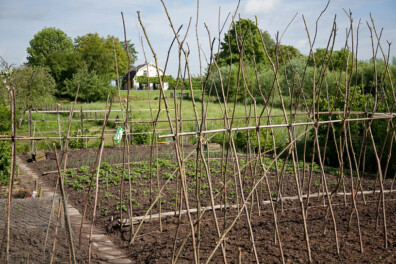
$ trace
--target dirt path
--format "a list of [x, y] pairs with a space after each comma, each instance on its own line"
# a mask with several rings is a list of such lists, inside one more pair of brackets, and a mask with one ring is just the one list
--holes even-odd
[[[100, 228], [94, 227], [92, 239], [94, 248], [105, 260], [106, 258], [106, 263], [132, 263], [132, 261], [120, 250], [118, 246], [114, 245], [110, 240], [105, 234], [105, 230]], [[49, 198], [53, 196], [54, 187], [49, 185], [45, 182], [41, 181], [40, 177], [32, 170], [30, 169], [28, 164], [24, 161], [18, 157], [17, 162], [21, 171], [23, 175], [22, 177], [28, 177], [32, 180], [38, 182], [39, 186], [41, 186], [43, 191], [43, 198]], [[78, 234], [81, 223], [82, 216], [79, 211], [75, 208], [69, 203], [67, 203], [67, 207], [69, 214], [71, 224], [75, 234]], [[90, 229], [91, 221], [85, 220], [83, 236], [89, 240], [89, 233]]]

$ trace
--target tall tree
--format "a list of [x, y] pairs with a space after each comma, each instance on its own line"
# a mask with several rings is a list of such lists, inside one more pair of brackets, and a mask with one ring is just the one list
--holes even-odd
[[246, 58], [249, 62], [252, 62], [254, 56], [257, 63], [265, 63], [267, 60], [261, 38], [262, 35], [266, 49], [270, 49], [275, 43], [267, 31], [263, 31], [258, 28], [254, 22], [249, 19], [241, 19], [231, 26], [231, 29], [225, 35], [223, 40], [220, 45], [221, 45], [221, 50], [218, 56], [220, 66], [229, 64], [232, 59], [232, 63], [239, 63], [239, 50], [243, 50]]
[[30, 47], [27, 48], [28, 55], [27, 59], [30, 66], [41, 66], [48, 67], [53, 78], [55, 79], [58, 92], [56, 93], [59, 95], [63, 88], [63, 83], [67, 78], [71, 78], [73, 75], [81, 65], [81, 61], [74, 51], [72, 40], [62, 30], [54, 28], [45, 28], [35, 34], [34, 38], [30, 42]]
[[[137, 51], [136, 51], [134, 43], [131, 42], [131, 40], [127, 40], [127, 45], [129, 54], [131, 61], [131, 67], [137, 59]], [[126, 51], [125, 41], [121, 41], [120, 43], [124, 50]]]
[[[328, 65], [328, 69], [334, 71], [332, 70], [339, 71], [344, 71], [346, 70], [347, 62], [348, 62], [349, 69], [347, 70], [351, 70], [352, 60], [352, 58], [355, 59], [355, 63], [356, 63], [356, 59], [352, 56], [351, 51], [347, 51], [349, 50], [343, 48], [339, 50], [334, 50], [331, 54], [331, 50], [326, 52], [326, 49], [320, 48], [319, 48], [314, 52], [316, 65], [320, 68], [323, 63], [324, 60], [326, 65], [327, 63]], [[309, 62], [309, 66], [313, 66], [313, 61], [312, 58]], [[330, 58], [330, 53], [331, 55], [331, 61]]]
[[111, 90], [110, 89], [109, 83], [100, 76], [96, 74], [95, 70], [91, 71], [88, 71], [87, 67], [83, 66], [73, 75], [71, 79], [67, 79], [65, 82], [65, 88], [62, 94], [67, 96], [71, 98], [74, 98], [78, 86], [80, 86], [79, 95], [79, 99], [87, 102], [91, 102], [105, 99]]
[[284, 65], [296, 58], [299, 58], [304, 57], [300, 52], [299, 50], [292, 46], [284, 45], [275, 45], [270, 48], [268, 52], [273, 62], [276, 62], [276, 56], [278, 56], [278, 60], [281, 65]]
[[[114, 49], [115, 48], [117, 55], [117, 60], [119, 72], [121, 74], [126, 73], [128, 66], [128, 58], [123, 47], [121, 45], [119, 39], [112, 36], [108, 36], [107, 38], [100, 37], [97, 33], [90, 33], [83, 36], [78, 36], [75, 40], [75, 47], [76, 51], [86, 65], [89, 72], [95, 71], [99, 75], [103, 77], [109, 81], [116, 78], [116, 70], [114, 58]], [[113, 49], [113, 42], [115, 44]]]
[[27, 58], [29, 65], [34, 66], [46, 66], [48, 57], [55, 53], [60, 53], [65, 54], [73, 52], [73, 46], [72, 39], [65, 34], [62, 30], [52, 27], [48, 28], [44, 28], [33, 36], [35, 37], [30, 41], [30, 47], [27, 48], [28, 57]]
[[54, 94], [55, 90], [55, 81], [52, 77], [50, 73], [48, 68], [43, 67], [39, 66], [34, 67], [32, 66], [21, 66], [21, 67], [14, 69], [12, 74], [11, 81], [16, 90], [16, 99], [17, 107], [23, 110], [22, 114], [19, 121], [19, 127], [27, 110], [31, 109], [35, 106], [40, 104], [44, 101], [49, 98]]

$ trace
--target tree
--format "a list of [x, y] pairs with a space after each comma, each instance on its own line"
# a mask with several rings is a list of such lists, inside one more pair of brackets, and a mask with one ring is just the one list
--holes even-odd
[[288, 63], [290, 61], [296, 58], [299, 58], [304, 57], [297, 48], [293, 47], [294, 46], [283, 45], [279, 45], [277, 49], [277, 45], [273, 45], [269, 50], [268, 52], [273, 62], [276, 63], [276, 57], [278, 54], [278, 60], [280, 65], [284, 65]]
[[79, 85], [80, 87], [78, 99], [88, 102], [97, 101], [103, 99], [105, 100], [111, 89], [107, 81], [102, 78], [94, 71], [88, 71], [87, 67], [83, 67], [74, 74], [72, 78], [65, 81], [65, 90], [62, 94], [74, 99], [77, 89]]
[[[314, 54], [316, 65], [317, 67], [321, 67], [323, 63], [324, 59], [325, 61], [325, 65], [329, 64], [328, 65], [328, 69], [332, 71], [345, 71], [347, 66], [348, 55], [348, 51], [349, 53], [351, 52], [346, 49], [341, 48], [343, 49], [333, 51], [331, 57], [331, 61], [329, 62], [331, 52], [329, 49], [326, 54], [326, 49], [321, 48], [317, 48]], [[349, 66], [348, 70], [351, 70], [352, 62], [352, 55], [349, 55], [348, 68]], [[309, 66], [313, 66], [313, 62], [312, 57], [309, 62]], [[356, 59], [355, 62], [353, 63], [356, 63]]]
[[64, 83], [66, 79], [71, 79], [76, 72], [83, 66], [81, 59], [78, 53], [75, 52], [66, 54], [58, 52], [55, 52], [48, 56], [46, 65], [51, 69], [51, 74], [56, 81], [57, 93], [59, 95], [61, 95], [64, 89]]
[[[109, 81], [116, 79], [116, 70], [114, 58], [114, 49], [115, 48], [117, 56], [118, 69], [121, 74], [126, 72], [128, 68], [128, 57], [120, 43], [119, 39], [109, 35], [106, 39], [100, 36], [96, 33], [90, 33], [83, 36], [78, 36], [75, 40], [75, 49], [85, 64], [87, 68], [88, 72], [94, 72], [98, 75], [102, 76], [104, 80]], [[114, 48], [113, 47], [113, 41], [114, 43]]]
[[55, 91], [55, 81], [52, 77], [48, 68], [43, 67], [39, 66], [35, 67], [31, 66], [21, 66], [21, 67], [14, 69], [11, 79], [11, 84], [15, 87], [16, 93], [16, 100], [17, 108], [23, 111], [19, 121], [19, 128], [27, 110], [31, 109], [35, 106], [43, 103], [47, 99], [52, 97]]
[[[365, 171], [375, 172], [378, 170], [377, 163], [372, 161], [376, 159], [374, 149], [370, 140], [370, 136], [363, 141], [363, 136], [366, 132], [367, 123], [362, 121], [348, 123], [349, 128], [350, 142], [355, 150], [359, 150], [364, 143], [366, 148], [364, 156], [365, 162], [362, 161], [360, 164], [365, 164]], [[396, 156], [391, 154], [396, 152], [396, 147], [393, 143], [392, 149], [390, 149], [392, 139], [391, 133], [387, 136], [388, 132], [388, 120], [384, 119], [372, 120], [371, 127], [374, 140], [377, 150], [382, 149], [382, 158], [381, 162], [383, 166], [387, 158], [390, 157], [390, 164], [396, 164]], [[350, 86], [350, 92], [351, 96], [348, 103], [351, 111], [366, 111], [366, 109], [373, 109], [375, 102], [375, 96], [371, 94], [363, 92], [362, 85]], [[327, 126], [323, 125], [318, 127], [318, 137], [320, 144], [322, 154], [324, 150], [324, 142], [327, 141], [326, 150], [326, 158], [324, 164], [336, 167], [340, 165], [337, 159], [332, 156], [336, 153], [336, 142], [332, 136], [327, 136]], [[334, 111], [341, 111], [344, 109], [345, 99], [343, 96], [330, 96], [328, 101], [327, 98], [319, 100], [319, 111], [325, 112], [328, 111], [328, 105], [334, 107]], [[332, 127], [337, 138], [344, 133], [343, 128], [344, 124], [340, 123], [334, 123]], [[379, 100], [377, 103], [378, 111], [382, 112], [387, 110], [386, 104]], [[395, 167], [390, 166], [388, 172], [388, 176], [393, 176], [395, 172]], [[315, 133], [310, 133], [311, 142], [306, 145], [312, 146]], [[329, 120], [331, 116], [322, 115], [320, 120]], [[332, 120], [341, 118], [334, 114]], [[359, 117], [352, 114], [350, 118]], [[345, 93], [345, 88], [341, 88], [342, 92]], [[345, 148], [344, 155], [347, 155]], [[312, 153], [310, 150], [306, 153]], [[381, 148], [387, 146], [383, 149]]]
[[[131, 43], [131, 40], [127, 40], [127, 45], [129, 54], [131, 61], [131, 67], [137, 59], [137, 52], [135, 48], [134, 43]], [[125, 51], [126, 51], [125, 42], [126, 41], [121, 41], [120, 43], [124, 50]]]
[[46, 66], [48, 57], [55, 53], [60, 53], [65, 54], [73, 52], [73, 44], [71, 38], [66, 35], [62, 30], [51, 27], [49, 28], [45, 28], [40, 31], [34, 35], [34, 38], [30, 42], [30, 47], [27, 48], [28, 58], [27, 56], [28, 65], [33, 66]]
[[27, 58], [29, 66], [39, 66], [48, 67], [53, 78], [55, 79], [57, 87], [57, 94], [59, 94], [63, 88], [63, 84], [64, 80], [71, 77], [81, 65], [81, 60], [77, 57], [73, 47], [73, 43], [70, 37], [67, 36], [62, 30], [54, 28], [45, 28], [35, 34], [34, 38], [30, 42], [30, 47], [27, 48], [28, 56]]
[[[11, 141], [0, 141], [0, 185], [4, 185], [8, 184], [9, 180], [11, 164]], [[0, 101], [0, 134], [2, 135], [11, 133], [11, 110]]]
[[[222, 82], [225, 94], [227, 100], [233, 102], [236, 96], [237, 101], [244, 101], [245, 97], [249, 100], [249, 96], [245, 91], [244, 81], [246, 83], [246, 87], [251, 91], [253, 96], [256, 100], [256, 102], [263, 102], [262, 96], [267, 96], [270, 89], [273, 83], [274, 77], [273, 71], [266, 66], [260, 65], [257, 69], [258, 73], [256, 77], [255, 67], [247, 65], [243, 67], [244, 74], [242, 75], [241, 69], [239, 69], [239, 65], [235, 64], [232, 64], [231, 67], [225, 66], [220, 67], [220, 74], [222, 78]], [[211, 90], [212, 95], [216, 96], [217, 94], [222, 95], [220, 77], [217, 71], [213, 71], [213, 80], [215, 85]], [[258, 76], [258, 84], [256, 78]], [[239, 78], [237, 77], [239, 72]], [[259, 82], [260, 88], [258, 85]]]
[[[12, 73], [10, 67], [6, 61], [0, 56], [0, 64], [1, 69], [0, 74], [0, 135], [11, 134], [11, 112], [10, 108], [6, 104], [8, 91], [10, 87], [9, 82], [10, 77]], [[0, 185], [7, 185], [9, 181], [10, 172], [11, 164], [11, 141], [0, 141]]]
[[243, 44], [243, 50], [246, 57], [247, 61], [252, 62], [254, 56], [257, 63], [263, 63], [267, 62], [265, 51], [263, 46], [261, 38], [263, 38], [266, 49], [270, 49], [275, 43], [267, 31], [262, 31], [249, 19], [241, 19], [232, 26], [228, 33], [226, 33], [223, 40], [220, 44], [222, 49], [218, 55], [219, 63], [221, 65], [228, 65], [232, 59], [232, 63], [239, 63], [239, 55], [240, 53], [238, 49], [242, 50], [242, 42]]
[[10, 78], [12, 74], [12, 71], [13, 65], [9, 65], [0, 55], [0, 104], [9, 105], [10, 105], [9, 101], [10, 95], [9, 93], [11, 88]]

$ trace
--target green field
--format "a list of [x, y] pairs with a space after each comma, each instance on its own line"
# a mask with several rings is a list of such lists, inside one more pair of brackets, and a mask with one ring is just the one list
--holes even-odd
[[[96, 112], [84, 113], [84, 123], [83, 121], [84, 134], [90, 136], [99, 136], [102, 129], [102, 121], [105, 114], [106, 102], [102, 101], [93, 103], [76, 103], [70, 135], [74, 137], [81, 136], [81, 116], [80, 111], [93, 110], [99, 110], [103, 112]], [[159, 90], [155, 91], [130, 91], [130, 100], [129, 105], [132, 110], [132, 115], [130, 115], [130, 121], [150, 121], [156, 118], [159, 107]], [[60, 129], [62, 136], [66, 135], [67, 127], [68, 113], [41, 113], [32, 111], [32, 133], [37, 137], [58, 137]], [[122, 122], [121, 105], [125, 114], [127, 91], [121, 91], [121, 104], [118, 95], [115, 96], [109, 122], [106, 128], [106, 146], [114, 146], [111, 137], [114, 136], [117, 125], [124, 125], [115, 123], [117, 118]], [[241, 117], [252, 116], [249, 123], [246, 118], [236, 119], [233, 124], [233, 127], [255, 126], [253, 105], [240, 103], [236, 104], [234, 113], [234, 103], [227, 103], [229, 116]], [[181, 113], [183, 121], [183, 131], [186, 132], [196, 131], [196, 125], [194, 108], [190, 92], [181, 100], [177, 99], [178, 109], [181, 103]], [[207, 118], [222, 118], [224, 111], [224, 104], [217, 102], [215, 97], [211, 96], [206, 96], [205, 107], [207, 107]], [[159, 116], [159, 120], [164, 120], [167, 122], [159, 122], [157, 128], [160, 134], [170, 134], [164, 100], [161, 100], [161, 111]], [[274, 128], [275, 137], [277, 146], [285, 145], [288, 141], [287, 128]], [[17, 131], [18, 135], [28, 136], [30, 134], [29, 121], [29, 115], [26, 113], [23, 120], [22, 127]], [[43, 149], [48, 150], [54, 141], [60, 148], [59, 139], [45, 139], [37, 142], [37, 149]], [[224, 128], [224, 120], [207, 120], [206, 125], [206, 130], [210, 130]], [[175, 101], [171, 95], [172, 91], [166, 91], [167, 101], [170, 110], [169, 113], [171, 118], [175, 120]], [[201, 118], [202, 112], [202, 104], [200, 100], [201, 94], [199, 90], [193, 95], [196, 99], [196, 108], [198, 117]], [[144, 125], [132, 123], [132, 130], [138, 129], [152, 132], [152, 125], [148, 123]], [[96, 147], [99, 143], [99, 139], [89, 139], [83, 144], [88, 147]], [[73, 104], [73, 101], [61, 101], [62, 110], [70, 110]], [[28, 142], [20, 142], [18, 149], [22, 152], [26, 152], [30, 148]], [[271, 118], [272, 124], [277, 124], [284, 123], [284, 118], [280, 116]], [[273, 107], [271, 111], [271, 115], [283, 115], [282, 109]], [[194, 142], [194, 136], [189, 136], [183, 140], [186, 142]], [[257, 114], [259, 115], [264, 105], [257, 104]], [[304, 127], [296, 127], [296, 135], [303, 131]], [[267, 124], [268, 118], [263, 118], [261, 124]], [[55, 103], [45, 107], [55, 109]], [[304, 122], [304, 117], [300, 117], [299, 120]], [[178, 115], [180, 118], [180, 109]], [[60, 121], [58, 126], [58, 117]]]

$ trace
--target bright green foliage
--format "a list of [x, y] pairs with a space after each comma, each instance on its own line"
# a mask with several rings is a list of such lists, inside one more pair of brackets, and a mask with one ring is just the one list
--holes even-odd
[[141, 134], [133, 134], [132, 139], [132, 141], [133, 143], [138, 145], [143, 144], [150, 144], [150, 136], [145, 132], [150, 132], [150, 125], [146, 124], [134, 124], [133, 127], [133, 133], [143, 133]]
[[27, 48], [28, 57], [27, 58], [29, 65], [36, 66], [47, 66], [47, 60], [52, 54], [56, 53], [65, 54], [73, 52], [73, 44], [71, 38], [66, 35], [62, 30], [51, 27], [49, 28], [45, 28], [35, 34], [34, 38], [30, 42], [30, 47]]
[[10, 172], [11, 166], [11, 143], [8, 141], [0, 141], [0, 185], [7, 185], [9, 181]]
[[[114, 55], [114, 49], [115, 48], [117, 56], [118, 69], [120, 74], [126, 73], [128, 69], [128, 58], [126, 53], [118, 38], [114, 38], [113, 36], [109, 36], [106, 38], [101, 37], [96, 33], [94, 34], [90, 33], [83, 36], [78, 36], [75, 40], [75, 49], [85, 64], [89, 72], [95, 71], [97, 75], [101, 76], [105, 80], [109, 82], [112, 80], [116, 79], [116, 71]], [[113, 42], [115, 47], [113, 49]]]
[[[148, 77], [144, 75], [140, 76], [137, 76], [136, 79], [137, 82], [144, 84], [149, 82], [150, 83], [160, 83], [159, 78], [160, 77]], [[161, 76], [163, 82], [173, 83], [174, 81], [172, 76], [171, 75], [167, 75], [165, 76]]]
[[[177, 85], [176, 89], [180, 91], [183, 86], [183, 90], [186, 91], [190, 91], [190, 82], [188, 78], [184, 79], [184, 84], [181, 79], [177, 80], [178, 79], [172, 79], [174, 78], [170, 75], [168, 76], [173, 78], [171, 79], [169, 81], [170, 89], [174, 89], [174, 85], [175, 87]], [[201, 77], [197, 76], [195, 77], [191, 77], [191, 85], [193, 90], [201, 90], [202, 88], [202, 87]], [[204, 79], [202, 80], [203, 82], [204, 80]]]
[[70, 139], [69, 142], [69, 147], [72, 148], [83, 148], [85, 145], [85, 143], [83, 139]]
[[65, 34], [62, 30], [53, 28], [45, 28], [35, 34], [34, 38], [30, 42], [30, 47], [27, 48], [28, 55], [27, 59], [30, 66], [39, 66], [48, 67], [53, 78], [55, 79], [58, 93], [62, 90], [64, 80], [72, 77], [72, 74], [76, 72], [81, 65], [81, 61], [74, 52], [72, 39]]
[[[351, 51], [344, 49], [337, 50], [332, 52], [329, 49], [326, 54], [326, 49], [321, 48], [317, 48], [314, 54], [316, 66], [321, 67], [323, 63], [323, 60], [325, 65], [328, 65], [327, 68], [332, 71], [334, 70], [337, 71], [345, 71], [347, 68], [347, 61], [348, 63], [348, 70], [350, 70], [352, 65], [352, 56]], [[309, 62], [310, 67], [314, 65], [312, 57]], [[331, 60], [329, 60], [330, 58], [330, 54], [331, 56]], [[355, 62], [353, 63], [356, 63], [356, 59]]]
[[[364, 142], [366, 149], [366, 163], [365, 167], [366, 171], [376, 172], [377, 168], [377, 163], [375, 161], [374, 149], [369, 134], [367, 134], [365, 141], [363, 141], [365, 130], [365, 122], [361, 121], [355, 122], [348, 122], [350, 133], [347, 129], [348, 138], [349, 136], [356, 155], [359, 155], [363, 142]], [[385, 120], [373, 120], [371, 127], [377, 151], [381, 150], [385, 143], [384, 153], [382, 157], [387, 157], [389, 152], [395, 153], [396, 149], [395, 145], [389, 150], [391, 135], [387, 130], [388, 125], [388, 121], [384, 119]], [[370, 94], [363, 94], [361, 86], [357, 87], [351, 87], [350, 92], [350, 100], [349, 104], [352, 111], [365, 111], [366, 106], [369, 112], [372, 111], [374, 104], [374, 97]], [[333, 132], [331, 128], [326, 149], [325, 165], [335, 166], [339, 166], [338, 161], [335, 157], [336, 153], [336, 143], [339, 148], [339, 140], [344, 138], [344, 130], [342, 130], [343, 123], [334, 123], [333, 126], [335, 135], [337, 142], [334, 142]], [[328, 111], [328, 103], [331, 109], [334, 104], [334, 111], [343, 111], [344, 107], [344, 100], [342, 96], [337, 97], [331, 96], [329, 102], [326, 100], [320, 100], [319, 111]], [[324, 143], [326, 139], [327, 131], [327, 125], [321, 125], [318, 130], [321, 153], [324, 151]], [[385, 104], [380, 102], [378, 105], [378, 111], [385, 111]], [[395, 164], [396, 160], [395, 156], [391, 156], [390, 164]], [[333, 115], [332, 119], [342, 119], [342, 115]], [[395, 168], [390, 168], [388, 171], [392, 176]], [[347, 157], [346, 149], [345, 152], [343, 157]], [[356, 115], [353, 115], [349, 118], [356, 118]], [[312, 133], [311, 138], [315, 137]], [[328, 118], [323, 117], [326, 121]], [[346, 165], [345, 163], [346, 168], [350, 168]]]
[[22, 66], [13, 70], [12, 82], [16, 90], [16, 101], [17, 105], [20, 109], [25, 110], [33, 106], [42, 104], [46, 99], [51, 98], [55, 91], [55, 81], [52, 77], [48, 69], [44, 67], [38, 66], [35, 67], [31, 66]]
[[81, 100], [88, 102], [92, 102], [106, 99], [108, 94], [110, 93], [111, 89], [107, 81], [105, 80], [94, 71], [89, 71], [85, 66], [76, 72], [71, 79], [65, 80], [64, 84], [65, 86], [63, 94], [71, 98], [75, 96], [78, 86], [80, 87], [78, 98]]
[[[11, 141], [0, 141], [0, 185], [7, 185], [9, 180], [11, 164]], [[9, 108], [4, 105], [0, 101], [0, 134], [4, 135], [5, 134], [9, 134], [11, 130], [11, 112]]]
[[304, 57], [300, 52], [299, 50], [292, 46], [283, 45], [279, 45], [278, 49], [277, 47], [278, 46], [274, 45], [268, 50], [269, 55], [271, 58], [274, 64], [276, 64], [276, 54], [278, 54], [278, 58], [279, 62], [280, 65], [284, 65], [291, 60], [295, 59], [296, 58], [302, 58]]
[[242, 42], [243, 44], [244, 53], [248, 62], [253, 62], [253, 55], [258, 64], [267, 62], [267, 60], [260, 34], [261, 34], [265, 45], [268, 51], [275, 43], [267, 31], [262, 31], [256, 26], [254, 22], [249, 19], [241, 19], [231, 26], [230, 32], [225, 34], [223, 41], [221, 43], [221, 50], [218, 56], [219, 62], [218, 60], [219, 65], [228, 65], [231, 63], [239, 63], [240, 57], [239, 59], [240, 50], [242, 50]]
[[[258, 147], [257, 134], [255, 130], [244, 130], [242, 131], [238, 131], [234, 137], [234, 142], [236, 147], [241, 150], [243, 151], [247, 151], [248, 144], [246, 143], [250, 142], [250, 148], [255, 150], [258, 151]], [[265, 129], [260, 129], [260, 150], [263, 151], [273, 151], [272, 137], [270, 133]], [[248, 135], [249, 137], [249, 142], [248, 139]]]
[[4, 105], [0, 102], [0, 134], [4, 134], [9, 131], [11, 131], [11, 111], [8, 107]]
[[[250, 66], [244, 66], [243, 68], [244, 74], [242, 74], [242, 67], [240, 68], [238, 64], [234, 64], [230, 67], [228, 66], [224, 66], [220, 68], [220, 72], [224, 89], [225, 95], [228, 99], [228, 101], [234, 101], [237, 95], [237, 101], [244, 101], [245, 97], [248, 101], [251, 99], [248, 93], [244, 91], [245, 89], [243, 83], [245, 81], [248, 88], [253, 96], [257, 102], [263, 102], [263, 97], [267, 98], [269, 92], [272, 86], [274, 78], [273, 72], [268, 68], [264, 66], [258, 67], [258, 75], [256, 76], [255, 72], [254, 67]], [[216, 95], [215, 88], [222, 99], [221, 85], [220, 76], [216, 70], [213, 74], [215, 85], [212, 89], [212, 95]]]
[[80, 58], [78, 53], [72, 52], [74, 53], [64, 53], [56, 52], [51, 54], [47, 58], [47, 65], [51, 70], [51, 74], [55, 80], [57, 85], [57, 94], [60, 95], [64, 87], [64, 81], [72, 78], [75, 73], [82, 67], [83, 67], [83, 63]]
[[[125, 51], [125, 45], [116, 38], [109, 36], [106, 38], [101, 37], [96, 33], [77, 37], [73, 46], [72, 40], [62, 30], [54, 28], [44, 28], [36, 34], [30, 42], [30, 46], [27, 48], [28, 56], [28, 65], [33, 66], [44, 66], [49, 68], [51, 74], [56, 82], [56, 87], [59, 95], [65, 94], [65, 84], [67, 80], [73, 79], [75, 74], [83, 68], [87, 68], [89, 73], [95, 72], [100, 78], [108, 84], [112, 81], [116, 79], [116, 69], [114, 55], [114, 49], [117, 56], [117, 61], [120, 77], [128, 70], [128, 57]], [[127, 40], [128, 49], [131, 59], [131, 65], [137, 58], [134, 44]]]
[[[134, 43], [131, 43], [131, 40], [127, 40], [127, 44], [129, 55], [131, 61], [131, 65], [135, 64], [134, 63], [137, 59], [137, 52], [135, 48]], [[123, 47], [124, 51], [126, 51], [125, 42], [126, 41], [120, 41], [121, 46]]]

